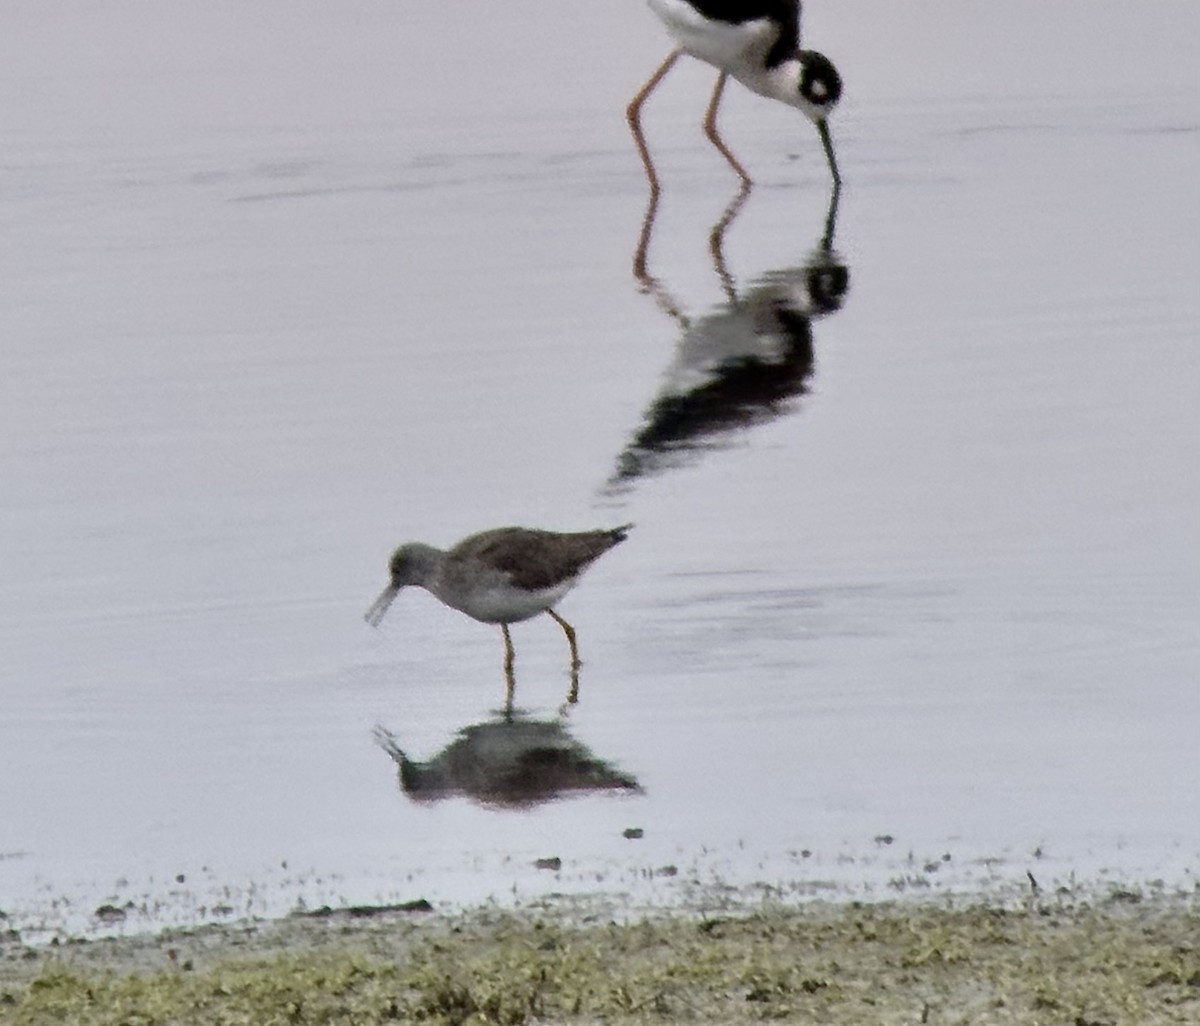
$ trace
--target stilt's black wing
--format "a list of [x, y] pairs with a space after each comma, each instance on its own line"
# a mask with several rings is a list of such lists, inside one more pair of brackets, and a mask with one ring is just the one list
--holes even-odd
[[687, 0], [694, 8], [707, 18], [736, 24], [768, 18], [781, 26], [779, 36], [768, 52], [767, 65], [771, 68], [800, 51], [800, 23], [801, 5], [800, 0]]

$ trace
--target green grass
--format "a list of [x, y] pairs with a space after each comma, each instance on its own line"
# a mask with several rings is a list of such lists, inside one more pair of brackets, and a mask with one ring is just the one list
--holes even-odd
[[775, 906], [723, 919], [664, 913], [631, 923], [585, 922], [567, 914], [484, 911], [450, 919], [292, 920], [250, 932], [230, 930], [66, 947], [28, 957], [17, 951], [0, 962], [0, 1022], [23, 1026], [64, 1023], [88, 1026], [301, 1026], [397, 1023], [444, 1024], [754, 1022], [913, 1024], [1062, 1024], [1066, 1026], [1144, 1026], [1200, 1023], [1200, 916], [1195, 898], [1024, 904], [1018, 907], [918, 903]]

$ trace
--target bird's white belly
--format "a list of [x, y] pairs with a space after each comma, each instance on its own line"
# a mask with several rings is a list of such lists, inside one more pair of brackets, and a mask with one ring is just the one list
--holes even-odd
[[555, 587], [538, 591], [527, 591], [510, 585], [497, 583], [476, 589], [458, 601], [447, 602], [473, 618], [486, 623], [512, 623], [531, 618], [557, 603], [576, 584], [576, 579], [571, 579]]
[[696, 58], [735, 74], [750, 67], [760, 69], [766, 54], [776, 37], [776, 29], [769, 21], [762, 19], [735, 24], [727, 24], [706, 19], [684, 0], [647, 0], [649, 6], [662, 21], [681, 49]]

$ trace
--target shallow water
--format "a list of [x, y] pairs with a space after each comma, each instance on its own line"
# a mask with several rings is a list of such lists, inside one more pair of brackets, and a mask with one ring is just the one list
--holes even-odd
[[[23, 932], [88, 929], [98, 904], [144, 904], [124, 928], [328, 903], [427, 898], [436, 903], [593, 888], [670, 901], [695, 879], [872, 893], [1080, 873], [1194, 886], [1200, 858], [1200, 615], [1197, 383], [1200, 366], [1200, 86], [1192, 61], [1200, 16], [1191, 3], [931, 5], [919, 23], [880, 0], [806, 6], [805, 41], [834, 57], [848, 85], [833, 131], [846, 184], [827, 251], [828, 177], [814, 132], [786, 110], [730, 89], [724, 134], [759, 182], [711, 247], [735, 191], [731, 173], [697, 130], [712, 74], [682, 63], [646, 107], [646, 128], [664, 184], [640, 282], [632, 273], [647, 193], [621, 112], [668, 45], [643, 5], [469, 4], [450, 10], [364, 2], [231, 4], [10, 5], [0, 43], [3, 374], [0, 378], [0, 701], [0, 907]], [[398, 541], [443, 543], [506, 522], [573, 530], [631, 520], [638, 526], [563, 604], [584, 655], [574, 706], [562, 632], [545, 617], [516, 626], [518, 708], [558, 745], [565, 735], [641, 787], [507, 807], [472, 795], [411, 801], [371, 731], [380, 724], [414, 760], [430, 761], [465, 728], [493, 722], [503, 701], [500, 634], [406, 591], [378, 632], [361, 622]], [[512, 12], [543, 26], [532, 41]]]

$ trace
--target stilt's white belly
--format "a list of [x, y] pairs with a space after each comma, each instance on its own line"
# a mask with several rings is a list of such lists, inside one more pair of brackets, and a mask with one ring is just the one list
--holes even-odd
[[777, 30], [772, 23], [764, 19], [731, 24], [706, 19], [684, 0], [648, 0], [648, 5], [663, 22], [679, 46], [690, 55], [734, 74], [750, 69], [761, 70], [767, 52], [775, 41]]

